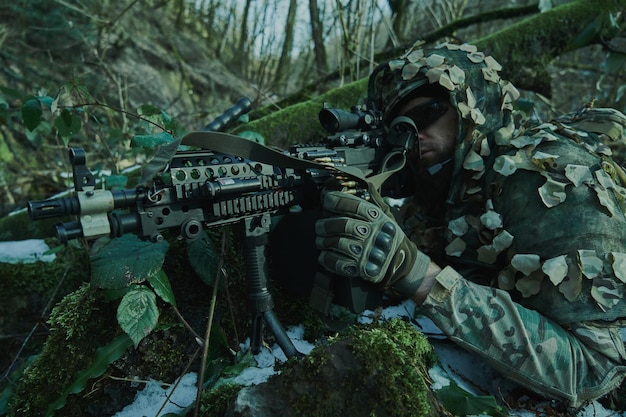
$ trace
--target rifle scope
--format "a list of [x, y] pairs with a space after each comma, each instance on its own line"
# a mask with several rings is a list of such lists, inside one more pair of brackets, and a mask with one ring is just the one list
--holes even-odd
[[320, 111], [319, 116], [319, 120], [323, 128], [332, 134], [340, 131], [351, 130], [366, 130], [376, 128], [382, 119], [374, 111], [364, 111], [359, 107], [355, 107], [350, 111], [334, 108], [323, 107]]

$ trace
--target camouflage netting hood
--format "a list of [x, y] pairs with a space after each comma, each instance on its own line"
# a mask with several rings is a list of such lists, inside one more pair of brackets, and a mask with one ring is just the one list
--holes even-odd
[[514, 128], [512, 114], [512, 104], [519, 96], [517, 89], [509, 82], [500, 78], [498, 71], [502, 68], [495, 59], [477, 50], [475, 46], [466, 44], [458, 45], [445, 43], [430, 49], [414, 49], [397, 59], [392, 60], [380, 66], [370, 79], [370, 98], [378, 109], [383, 110], [386, 124], [390, 124], [389, 116], [399, 104], [412, 96], [415, 91], [432, 86], [438, 86], [449, 92], [451, 104], [457, 109], [459, 128], [456, 140], [457, 145], [454, 157], [454, 173], [453, 188], [450, 195], [451, 200], [456, 201], [462, 188], [458, 177], [463, 170], [468, 178], [478, 179], [484, 171], [486, 161], [491, 155], [491, 150], [496, 144], [502, 144], [512, 137]]
[[626, 116], [614, 110], [585, 108], [581, 112], [530, 128], [516, 129], [513, 122], [513, 102], [520, 96], [514, 86], [499, 77], [500, 64], [471, 45], [452, 45], [446, 43], [431, 49], [416, 49], [379, 67], [370, 80], [370, 100], [390, 118], [397, 106], [417, 89], [438, 85], [449, 91], [450, 100], [457, 110], [459, 125], [448, 205], [445, 211], [445, 239], [442, 257], [468, 279], [510, 291], [522, 304], [535, 309], [561, 323], [590, 319], [616, 319], [626, 317], [624, 290], [626, 283], [626, 175], [621, 167], [611, 159], [611, 149], [619, 150], [625, 143]]

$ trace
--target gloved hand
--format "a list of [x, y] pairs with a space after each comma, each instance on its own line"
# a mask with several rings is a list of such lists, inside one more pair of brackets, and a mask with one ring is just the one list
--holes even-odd
[[376, 192], [370, 191], [377, 205], [352, 195], [337, 191], [327, 192], [323, 197], [322, 205], [324, 210], [332, 216], [316, 221], [316, 247], [321, 250], [318, 261], [327, 271], [348, 277], [358, 277], [391, 289], [409, 297], [413, 295], [423, 280], [430, 263], [430, 258], [417, 249], [416, 245], [408, 239], [397, 223], [392, 219], [387, 206]]

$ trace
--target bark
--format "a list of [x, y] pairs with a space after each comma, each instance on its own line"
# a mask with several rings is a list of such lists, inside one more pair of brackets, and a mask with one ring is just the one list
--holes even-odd
[[290, 0], [288, 14], [285, 26], [285, 37], [281, 54], [278, 64], [276, 72], [275, 80], [279, 86], [284, 88], [283, 84], [286, 78], [287, 72], [287, 68], [290, 62], [290, 56], [293, 48], [295, 20], [297, 5], [297, 0]]
[[317, 0], [309, 0], [309, 5], [311, 25], [311, 31], [314, 48], [314, 55], [317, 72], [320, 76], [325, 75], [327, 70], [327, 59], [325, 46], [323, 36], [323, 29], [319, 14], [319, 9]]
[[390, 8], [392, 12], [392, 30], [395, 36], [395, 38], [403, 41], [405, 40], [403, 34], [405, 25], [406, 11], [408, 6], [409, 0], [389, 0], [388, 3]]
[[250, 8], [251, 4], [251, 0], [246, 0], [242, 17], [240, 29], [239, 44], [238, 48], [240, 60], [240, 70], [241, 74], [245, 75], [247, 74], [248, 54], [249, 41], [248, 36], [248, 21]]

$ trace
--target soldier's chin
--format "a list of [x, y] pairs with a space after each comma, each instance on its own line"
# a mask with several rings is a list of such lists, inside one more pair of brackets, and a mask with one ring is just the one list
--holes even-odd
[[429, 151], [425, 151], [427, 152], [422, 153], [418, 161], [418, 166], [421, 170], [425, 170], [434, 165], [438, 162], [437, 158], [436, 158], [434, 153]]

